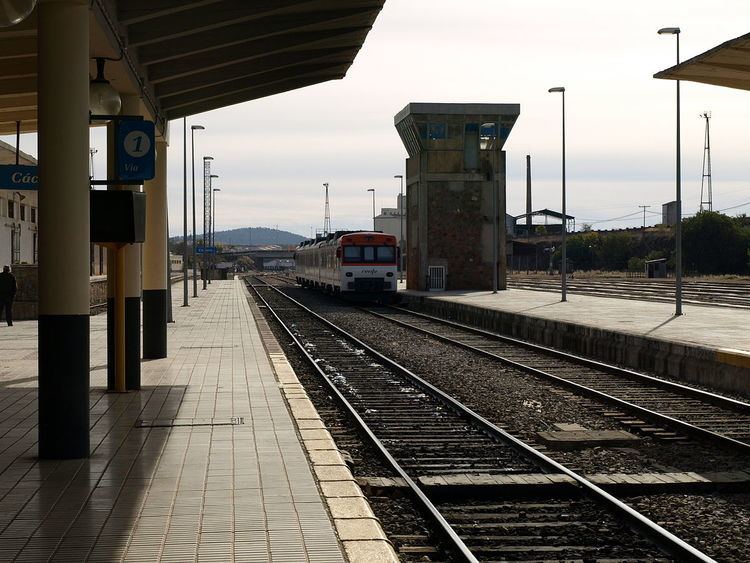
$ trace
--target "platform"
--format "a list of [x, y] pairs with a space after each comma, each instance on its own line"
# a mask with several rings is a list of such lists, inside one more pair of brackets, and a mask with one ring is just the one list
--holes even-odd
[[142, 391], [123, 394], [106, 394], [106, 315], [91, 317], [91, 458], [86, 460], [41, 461], [36, 458], [37, 422], [37, 321], [18, 321], [13, 328], [0, 325], [0, 561], [241, 561], [344, 562], [344, 545], [339, 541], [330, 515], [268, 357], [240, 281], [216, 281], [186, 308], [180, 307], [182, 286], [173, 286], [175, 324], [169, 324], [169, 357], [142, 363]]
[[702, 384], [726, 391], [750, 395], [750, 333], [747, 329], [748, 314], [746, 310], [704, 305], [683, 305], [684, 316], [674, 317], [674, 304], [570, 294], [566, 302], [561, 302], [559, 293], [511, 289], [496, 294], [486, 291], [421, 292], [406, 290], [402, 292], [406, 300], [429, 302], [432, 312], [450, 313], [453, 318], [520, 338], [608, 361]]

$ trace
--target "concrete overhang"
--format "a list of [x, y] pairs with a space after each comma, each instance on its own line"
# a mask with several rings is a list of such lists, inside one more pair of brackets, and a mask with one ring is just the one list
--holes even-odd
[[750, 34], [746, 34], [725, 42], [705, 52], [679, 64], [656, 73], [653, 77], [659, 79], [682, 80], [746, 90], [750, 90]]
[[[96, 74], [95, 57], [108, 57], [104, 75], [119, 93], [141, 95], [146, 113], [162, 128], [167, 121], [331, 80], [344, 78], [386, 0], [92, 0], [90, 23], [90, 75]], [[37, 27], [35, 11], [27, 20], [13, 27], [0, 30], [0, 135], [15, 132], [18, 120], [24, 132], [36, 130]]]

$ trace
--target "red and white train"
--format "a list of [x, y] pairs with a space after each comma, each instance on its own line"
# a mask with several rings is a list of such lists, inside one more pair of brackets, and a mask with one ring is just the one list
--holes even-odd
[[386, 302], [391, 302], [395, 300], [397, 288], [397, 275], [398, 253], [397, 238], [393, 235], [367, 231], [338, 231], [325, 237], [305, 241], [298, 246], [295, 253], [296, 273], [296, 282], [305, 287], [313, 287], [348, 297], [358, 297]]

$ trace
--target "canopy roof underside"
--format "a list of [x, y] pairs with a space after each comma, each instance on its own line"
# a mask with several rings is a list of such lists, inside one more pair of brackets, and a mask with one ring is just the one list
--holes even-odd
[[[120, 94], [141, 94], [146, 112], [162, 127], [166, 121], [344, 77], [386, 0], [92, 0], [90, 23], [90, 75], [96, 76], [95, 56], [116, 59], [106, 63], [105, 76]], [[0, 135], [16, 131], [16, 121], [21, 121], [23, 131], [36, 131], [37, 69], [36, 11], [28, 19], [16, 26], [0, 30]]]
[[654, 74], [654, 78], [690, 81], [745, 90], [750, 90], [750, 34], [745, 34], [722, 44], [677, 65]]

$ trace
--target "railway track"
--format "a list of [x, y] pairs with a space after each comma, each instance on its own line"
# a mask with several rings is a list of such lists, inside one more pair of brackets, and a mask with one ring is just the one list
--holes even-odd
[[606, 413], [631, 428], [658, 438], [679, 440], [681, 434], [704, 439], [744, 454], [750, 454], [750, 404], [632, 371], [598, 362], [417, 312], [392, 307], [387, 309], [362, 308], [368, 313], [441, 340], [476, 352], [528, 373], [538, 376], [612, 405], [616, 409]]
[[[568, 291], [575, 294], [663, 302], [672, 302], [674, 298], [674, 280], [658, 280], [642, 278], [627, 279], [593, 278], [569, 278], [566, 285]], [[714, 282], [713, 281], [685, 281], [683, 285], [683, 302], [688, 304], [717, 306], [746, 309], [750, 308], [750, 284], [746, 282]], [[552, 292], [559, 291], [560, 283], [559, 277], [551, 277], [513, 275], [508, 277], [508, 286], [517, 289]]]
[[[342, 404], [421, 503], [445, 539], [447, 560], [487, 561], [598, 560], [637, 561], [651, 560], [712, 561], [707, 557], [584, 478], [498, 428], [414, 374], [369, 347], [273, 287], [256, 281], [249, 283], [261, 303], [281, 323]], [[482, 488], [461, 491], [461, 501], [441, 496], [432, 500], [418, 483], [443, 476], [467, 473], [524, 482], [539, 478], [558, 485], [520, 494], [482, 492]]]

